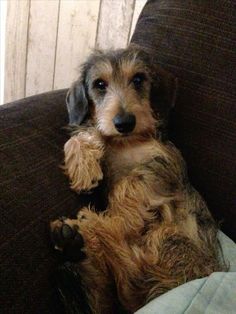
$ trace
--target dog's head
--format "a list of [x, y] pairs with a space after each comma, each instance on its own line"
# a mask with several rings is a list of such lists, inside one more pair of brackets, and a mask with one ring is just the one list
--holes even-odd
[[91, 119], [104, 136], [121, 138], [125, 136], [142, 135], [153, 133], [158, 125], [163, 125], [167, 121], [169, 110], [173, 106], [175, 95], [176, 81], [172, 75], [153, 64], [151, 59], [145, 51], [131, 45], [129, 48], [106, 52], [97, 51], [93, 53], [82, 67], [81, 74], [79, 80], [74, 83], [68, 93], [66, 101], [71, 125], [79, 125], [84, 123], [87, 119]]

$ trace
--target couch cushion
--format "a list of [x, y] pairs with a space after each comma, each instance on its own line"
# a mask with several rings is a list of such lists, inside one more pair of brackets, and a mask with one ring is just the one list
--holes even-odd
[[67, 138], [67, 132], [61, 128], [67, 124], [67, 115], [65, 103], [66, 90], [62, 90], [32, 97], [6, 105], [0, 107], [0, 272], [1, 276], [0, 285], [0, 295], [1, 313], [61, 313], [61, 308], [58, 301], [54, 295], [53, 285], [50, 278], [58, 262], [54, 255], [54, 249], [50, 246], [49, 227], [49, 221], [63, 215], [68, 216], [75, 214], [79, 206], [78, 198], [69, 188], [69, 183], [59, 167], [63, 159], [63, 145]]
[[156, 61], [179, 78], [179, 87], [176, 105], [171, 118], [171, 138], [182, 152], [187, 162], [192, 183], [204, 196], [214, 216], [223, 223], [221, 228], [230, 236], [236, 240], [236, 105], [236, 58], [235, 54], [236, 46], [236, 25], [235, 16], [236, 8], [235, 1], [229, 1], [219, 0], [215, 1], [171, 0], [148, 1], [139, 19], [132, 41], [148, 50], [153, 56]]

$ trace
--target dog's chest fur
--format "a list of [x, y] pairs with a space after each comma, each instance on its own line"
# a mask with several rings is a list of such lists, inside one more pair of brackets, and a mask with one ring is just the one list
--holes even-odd
[[132, 169], [138, 165], [141, 165], [148, 161], [157, 154], [157, 148], [153, 140], [143, 142], [139, 142], [135, 145], [131, 145], [127, 144], [128, 145], [122, 147], [116, 146], [108, 146], [105, 157], [106, 161], [107, 169], [107, 173], [109, 178], [115, 181], [120, 178], [127, 175]]

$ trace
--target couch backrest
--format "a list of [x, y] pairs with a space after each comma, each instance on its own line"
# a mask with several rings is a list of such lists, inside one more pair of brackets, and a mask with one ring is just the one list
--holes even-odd
[[175, 108], [172, 115], [170, 126], [170, 135], [172, 139], [182, 152], [187, 162], [192, 183], [202, 194], [205, 198], [211, 211], [218, 221], [222, 221], [222, 229], [230, 236], [236, 240], [236, 54], [236, 23], [235, 16], [236, 8], [235, 1], [226, 1], [220, 0], [216, 1], [170, 0], [152, 0], [147, 2], [139, 18], [135, 32], [132, 38], [132, 42], [144, 47], [154, 56], [154, 60], [179, 78], [179, 89]]

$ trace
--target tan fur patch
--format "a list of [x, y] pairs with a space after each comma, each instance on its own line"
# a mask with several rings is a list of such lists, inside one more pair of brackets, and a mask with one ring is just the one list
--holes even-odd
[[97, 186], [99, 182], [103, 178], [103, 174], [100, 166], [98, 160], [100, 160], [103, 155], [104, 151], [103, 144], [99, 135], [97, 131], [93, 133], [90, 131], [86, 131], [74, 136], [66, 143], [64, 148], [65, 154], [64, 168], [65, 172], [69, 177], [71, 181], [71, 188], [77, 192], [86, 191], [91, 189]]

